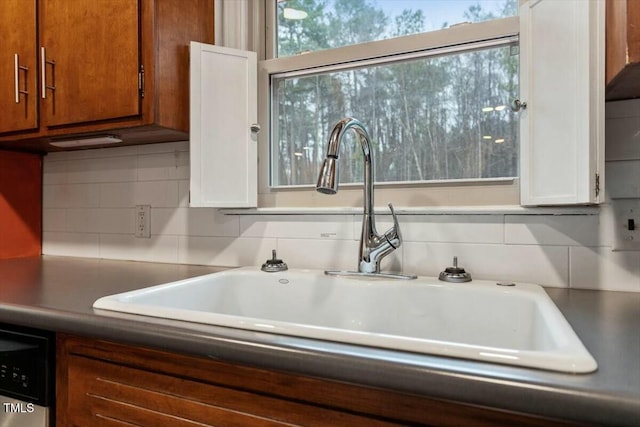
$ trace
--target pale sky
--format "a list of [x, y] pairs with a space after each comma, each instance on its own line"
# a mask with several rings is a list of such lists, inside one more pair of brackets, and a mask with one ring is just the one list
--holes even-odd
[[[440, 29], [445, 21], [450, 25], [464, 21], [463, 13], [472, 5], [480, 4], [485, 11], [497, 11], [504, 4], [504, 0], [369, 0], [370, 3], [374, 3], [385, 10], [389, 11], [393, 17], [398, 15], [405, 9], [411, 9], [413, 10], [422, 9], [426, 18], [427, 30], [431, 30]], [[331, 0], [327, 2], [331, 5]]]

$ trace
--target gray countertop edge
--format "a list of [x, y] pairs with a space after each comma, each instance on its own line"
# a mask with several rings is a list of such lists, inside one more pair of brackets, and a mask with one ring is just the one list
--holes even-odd
[[91, 305], [99, 297], [223, 270], [225, 267], [200, 266], [64, 257], [43, 256], [0, 261], [0, 322], [167, 350], [256, 367], [398, 391], [434, 398], [586, 424], [625, 426], [637, 426], [640, 416], [640, 293], [560, 289], [546, 288], [548, 293], [599, 365], [595, 373], [576, 375], [345, 344], [106, 311], [94, 310]]
[[406, 353], [260, 333], [174, 321], [150, 319], [138, 320], [129, 315], [89, 315], [44, 308], [6, 305], [0, 304], [0, 321], [15, 324], [160, 349], [263, 368], [404, 392], [440, 399], [545, 417], [598, 425], [635, 426], [640, 418], [640, 399], [638, 395], [565, 387], [536, 380], [537, 374], [549, 375], [538, 371], [462, 360], [420, 355], [408, 357]]

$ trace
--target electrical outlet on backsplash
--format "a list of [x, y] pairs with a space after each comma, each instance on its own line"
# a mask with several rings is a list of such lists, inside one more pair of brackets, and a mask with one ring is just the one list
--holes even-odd
[[613, 251], [640, 251], [640, 199], [617, 199], [611, 201], [612, 211], [613, 233], [613, 241], [612, 245]]

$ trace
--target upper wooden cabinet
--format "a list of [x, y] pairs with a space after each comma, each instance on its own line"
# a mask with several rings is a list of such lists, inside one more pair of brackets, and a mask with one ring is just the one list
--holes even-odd
[[38, 124], [37, 109], [37, 73], [36, 6], [34, 1], [14, 0], [7, 0], [2, 3], [0, 17], [0, 39], [4, 41], [0, 53], [0, 135], [12, 131], [23, 131], [37, 128]]
[[607, 46], [606, 59], [606, 101], [640, 97], [640, 0], [607, 0], [606, 7], [606, 42]]
[[1, 4], [0, 34], [5, 42], [1, 50], [0, 73], [0, 106], [2, 113], [0, 128], [0, 147], [40, 151], [56, 150], [48, 142], [57, 139], [72, 139], [104, 134], [115, 134], [127, 144], [187, 139], [189, 126], [189, 41], [214, 42], [214, 0], [49, 0], [7, 0]]
[[53, 127], [135, 116], [140, 114], [139, 77], [139, 13], [137, 1], [125, 0], [91, 1], [79, 0], [40, 0], [39, 12], [41, 33], [40, 41], [41, 105], [42, 125]]

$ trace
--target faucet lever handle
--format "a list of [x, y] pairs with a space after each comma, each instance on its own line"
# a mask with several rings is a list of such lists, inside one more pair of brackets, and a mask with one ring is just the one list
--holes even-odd
[[394, 225], [388, 230], [383, 234], [387, 240], [394, 248], [398, 248], [402, 242], [402, 238], [399, 223], [393, 205], [389, 202], [388, 206], [391, 212], [392, 217]]

